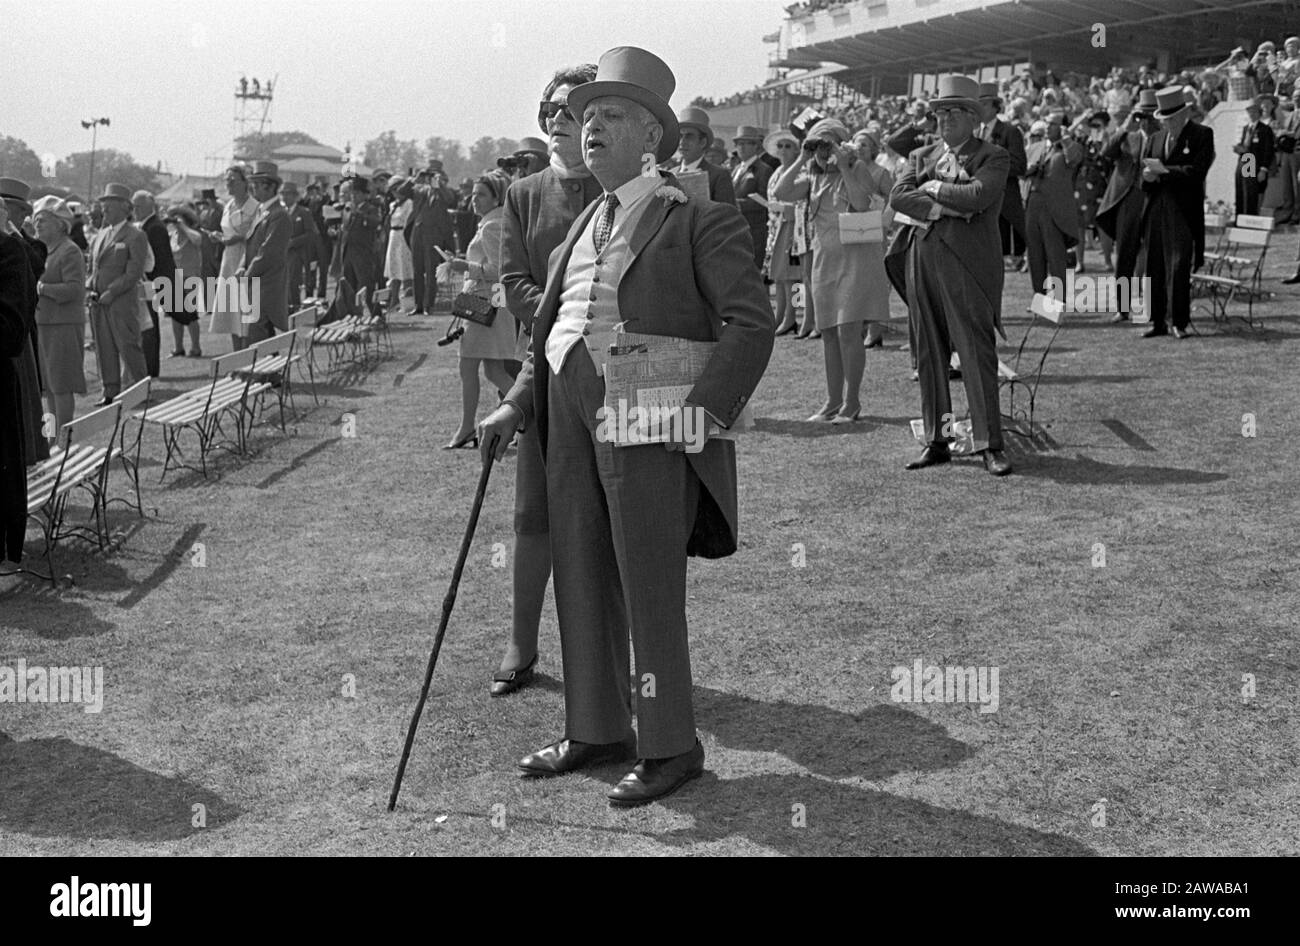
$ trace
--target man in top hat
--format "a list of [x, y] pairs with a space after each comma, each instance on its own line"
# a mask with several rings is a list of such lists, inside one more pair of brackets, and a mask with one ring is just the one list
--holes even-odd
[[912, 153], [890, 196], [891, 207], [918, 222], [901, 227], [886, 257], [886, 271], [908, 305], [916, 342], [926, 447], [908, 470], [949, 462], [952, 413], [948, 379], [952, 352], [960, 356], [976, 451], [981, 451], [986, 470], [997, 477], [1012, 471], [1003, 451], [995, 332], [1001, 333], [1000, 314], [1004, 270], [998, 233], [998, 222], [1011, 159], [1004, 149], [973, 134], [979, 123], [978, 83], [966, 76], [941, 76], [931, 107], [937, 118], [941, 141]]
[[975, 133], [979, 138], [992, 142], [1008, 152], [1011, 161], [1009, 174], [999, 218], [999, 226], [1004, 256], [1018, 257], [1024, 253], [1025, 241], [1025, 218], [1019, 183], [1027, 168], [1027, 160], [1024, 139], [1020, 129], [999, 119], [1002, 103], [997, 82], [986, 82], [979, 85], [980, 124]]
[[0, 202], [5, 210], [0, 216], [0, 232], [5, 232], [22, 251], [27, 265], [21, 269], [20, 297], [23, 301], [21, 312], [27, 330], [28, 344], [11, 362], [17, 382], [21, 420], [21, 432], [26, 463], [35, 463], [49, 457], [48, 441], [42, 434], [42, 420], [45, 410], [42, 400], [42, 383], [38, 356], [39, 348], [36, 312], [39, 299], [38, 282], [44, 271], [48, 252], [47, 247], [28, 232], [33, 207], [29, 200], [31, 190], [26, 183], [13, 178], [0, 178]]
[[706, 160], [711, 164], [720, 168], [726, 168], [729, 162], [729, 157], [725, 145], [725, 140], [716, 136], [714, 140], [706, 149], [705, 156]]
[[680, 143], [677, 151], [680, 161], [673, 173], [679, 176], [703, 171], [707, 176], [709, 198], [714, 201], [735, 204], [735, 195], [731, 177], [726, 169], [709, 161], [706, 157], [706, 152], [715, 140], [708, 113], [701, 108], [689, 107], [678, 112], [675, 119], [680, 129]]
[[143, 232], [128, 220], [132, 205], [131, 191], [124, 185], [110, 182], [99, 199], [103, 212], [104, 225], [96, 235], [90, 249], [90, 270], [87, 282], [91, 304], [91, 325], [103, 388], [100, 406], [110, 404], [122, 390], [120, 363], [125, 365], [127, 387], [148, 376], [138, 317], [139, 297], [138, 288], [144, 276], [149, 244]]
[[288, 306], [291, 313], [297, 310], [301, 304], [303, 282], [310, 264], [315, 258], [319, 241], [315, 220], [309, 208], [301, 202], [298, 185], [291, 181], [283, 181], [280, 188], [280, 201], [289, 217], [290, 225], [287, 259], [287, 280]]
[[415, 181], [407, 181], [397, 196], [401, 199], [412, 198], [413, 208], [406, 225], [412, 254], [415, 303], [414, 316], [432, 312], [437, 292], [436, 269], [442, 259], [436, 251], [435, 246], [451, 253], [455, 236], [452, 214], [456, 206], [456, 194], [446, 186], [447, 180], [442, 161], [435, 159], [430, 161], [428, 167], [419, 173]]
[[[1096, 216], [1098, 228], [1113, 239], [1115, 244], [1115, 276], [1119, 279], [1132, 279], [1136, 274], [1141, 244], [1141, 225], [1144, 197], [1141, 185], [1141, 159], [1147, 139], [1155, 130], [1156, 91], [1144, 88], [1140, 93], [1138, 102], [1124, 123], [1115, 130], [1103, 149], [1101, 158], [1113, 168]], [[1111, 320], [1116, 323], [1129, 320], [1131, 314], [1123, 308]]]
[[1166, 323], [1171, 320], [1173, 336], [1185, 339], [1190, 319], [1190, 278], [1193, 270], [1203, 264], [1205, 180], [1215, 157], [1212, 129], [1190, 122], [1190, 109], [1179, 87], [1158, 90], [1156, 117], [1162, 129], [1149, 137], [1143, 151], [1141, 176], [1145, 202], [1141, 221], [1150, 296], [1146, 303], [1151, 315], [1151, 327], [1143, 337], [1164, 336], [1170, 331]]
[[[707, 365], [685, 399], [684, 415], [723, 429], [734, 424], [761, 378], [773, 347], [774, 325], [763, 280], [753, 266], [745, 222], [733, 203], [687, 199], [683, 204], [652, 165], [670, 158], [679, 141], [678, 121], [668, 102], [676, 81], [665, 63], [645, 50], [621, 46], [602, 55], [595, 80], [570, 89], [567, 106], [581, 121], [584, 158], [604, 193], [581, 213], [554, 254], [535, 320], [529, 357], [504, 403], [481, 424], [482, 450], [502, 454], [519, 425], [536, 425], [546, 469], [556, 603], [563, 656], [566, 716], [564, 738], [520, 760], [525, 775], [555, 776], [600, 764], [639, 760], [608, 797], [617, 806], [641, 804], [665, 796], [703, 771], [703, 750], [696, 736], [685, 605], [688, 556], [721, 557], [735, 552], [737, 513], [735, 442], [713, 437], [687, 445], [684, 429], [673, 443], [615, 446], [606, 433], [603, 363], [619, 322], [639, 332], [717, 342]], [[633, 737], [629, 679], [629, 628], [636, 662], [636, 733]]]
[[1248, 120], [1243, 129], [1238, 144], [1234, 145], [1234, 153], [1238, 156], [1235, 193], [1237, 214], [1258, 215], [1260, 199], [1267, 184], [1268, 176], [1276, 153], [1275, 138], [1272, 128], [1261, 120], [1261, 95], [1246, 106]]
[[340, 191], [340, 201], [343, 206], [338, 238], [335, 244], [330, 273], [338, 279], [334, 313], [339, 316], [352, 312], [356, 293], [365, 289], [367, 304], [382, 275], [382, 264], [376, 249], [378, 236], [381, 232], [380, 211], [370, 199], [368, 179], [361, 177], [344, 178]]
[[[43, 272], [48, 249], [34, 234], [29, 223], [32, 213], [33, 207], [30, 201], [30, 187], [24, 182], [14, 178], [0, 178], [0, 198], [4, 201], [10, 221], [16, 234], [25, 246], [33, 272], [36, 278]], [[34, 313], [36, 301], [35, 283], [33, 279], [32, 292], [32, 309]]]
[[1279, 225], [1300, 223], [1300, 156], [1297, 152], [1297, 145], [1300, 141], [1300, 87], [1296, 87], [1289, 98], [1283, 101], [1274, 123], [1275, 143], [1279, 166], [1280, 200], [1275, 213], [1275, 223]]
[[738, 206], [749, 227], [754, 247], [755, 265], [761, 270], [765, 259], [768, 228], [768, 212], [765, 206], [757, 201], [750, 199], [752, 194], [766, 201], [768, 184], [773, 172], [770, 165], [762, 160], [765, 131], [755, 126], [742, 125], [737, 128], [734, 141], [741, 158], [732, 172], [732, 182]]
[[1025, 209], [1027, 254], [1032, 287], [1035, 293], [1045, 293], [1049, 276], [1059, 281], [1056, 285], [1063, 286], [1067, 267], [1067, 250], [1077, 242], [1078, 212], [1074, 196], [1074, 173], [1082, 162], [1085, 154], [1083, 146], [1071, 136], [1064, 136], [1063, 114], [1054, 110], [1048, 117], [1045, 137], [1028, 145], [1025, 177], [1029, 183]]
[[[146, 271], [145, 278], [151, 285], [155, 279], [164, 278], [170, 283], [176, 278], [176, 266], [171, 249], [170, 235], [166, 225], [158, 215], [156, 203], [152, 194], [146, 190], [137, 190], [132, 197], [133, 219], [148, 241], [154, 261], [153, 268]], [[152, 327], [142, 332], [141, 340], [147, 367], [150, 377], [157, 378], [160, 374], [160, 320], [157, 304], [150, 297], [148, 305]]]
[[289, 304], [288, 300], [289, 252], [293, 223], [279, 196], [281, 184], [277, 165], [270, 161], [254, 161], [249, 179], [252, 196], [259, 202], [253, 224], [246, 240], [243, 261], [236, 275], [252, 280], [251, 288], [260, 316], [246, 334], [251, 343], [264, 340], [288, 329]]

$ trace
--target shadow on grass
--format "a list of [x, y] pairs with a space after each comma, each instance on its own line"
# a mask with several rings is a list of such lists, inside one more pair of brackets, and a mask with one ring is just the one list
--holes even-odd
[[877, 781], [905, 771], [931, 771], [954, 766], [973, 754], [968, 746], [949, 737], [942, 727], [895, 706], [875, 706], [854, 715], [822, 706], [763, 701], [698, 686], [694, 690], [698, 724], [729, 748], [780, 754], [815, 773], [837, 779], [855, 776]]
[[[0, 606], [4, 613], [3, 623], [7, 633], [29, 634], [47, 640], [66, 640], [79, 637], [93, 637], [116, 631], [117, 625], [96, 616], [90, 605], [63, 599], [60, 592], [45, 581], [32, 577], [9, 593], [0, 596]], [[31, 614], [19, 611], [19, 604], [31, 601]], [[62, 565], [56, 558], [56, 568]]]
[[830, 436], [839, 436], [851, 433], [865, 433], [883, 425], [908, 425], [910, 418], [861, 415], [859, 420], [851, 424], [833, 425], [829, 423], [790, 419], [764, 418], [756, 418], [754, 422], [754, 430], [758, 432], [798, 438], [816, 438]]
[[1111, 384], [1126, 384], [1146, 379], [1138, 376], [1097, 374], [1089, 375], [1055, 375], [1044, 373], [1040, 380], [1040, 384], [1051, 385]]
[[[167, 777], [144, 769], [112, 753], [59, 738], [16, 741], [0, 731], [0, 829], [44, 837], [130, 840], [143, 842], [176, 840], [234, 822], [243, 812], [213, 792], [178, 777]], [[195, 805], [203, 805], [207, 827], [194, 827]]]
[[1015, 471], [1021, 476], [1049, 479], [1059, 483], [1090, 485], [1195, 485], [1219, 482], [1229, 479], [1228, 474], [1172, 467], [1139, 465], [1124, 465], [1105, 463], [1077, 454], [1073, 459], [1056, 456], [1038, 456]]
[[[707, 770], [703, 777], [662, 802], [668, 808], [694, 817], [696, 825], [655, 836], [657, 840], [670, 845], [687, 846], [739, 836], [788, 855], [991, 856], [1082, 856], [1096, 853], [1083, 844], [1064, 836], [1046, 833], [963, 811], [940, 808], [918, 800], [799, 775], [762, 775], [722, 781]], [[795, 826], [801, 815], [804, 825]]]

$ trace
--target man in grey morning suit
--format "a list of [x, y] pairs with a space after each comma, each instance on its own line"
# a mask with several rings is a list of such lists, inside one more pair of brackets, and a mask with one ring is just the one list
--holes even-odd
[[[676, 82], [666, 64], [645, 50], [620, 46], [601, 57], [596, 80], [569, 90], [569, 107], [581, 120], [584, 159], [605, 192], [581, 214], [553, 256], [528, 358], [505, 402], [482, 423], [481, 449], [502, 453], [520, 424], [536, 424], [546, 468], [557, 608], [564, 664], [566, 737], [524, 758], [519, 765], [530, 776], [559, 775], [596, 764], [639, 759], [609, 796], [614, 805], [638, 805], [666, 795], [703, 771], [703, 750], [696, 738], [685, 607], [687, 556], [722, 557], [736, 551], [737, 504], [735, 443], [710, 437], [698, 453], [684, 454], [683, 443], [618, 447], [601, 437], [604, 388], [601, 363], [620, 321], [631, 331], [717, 342], [717, 348], [686, 399], [687, 409], [725, 429], [735, 422], [766, 368], [776, 329], [761, 276], [754, 266], [748, 228], [734, 204], [674, 199], [653, 164], [671, 155], [678, 140], [677, 119], [667, 103]], [[632, 743], [628, 629], [636, 655], [637, 733]]]

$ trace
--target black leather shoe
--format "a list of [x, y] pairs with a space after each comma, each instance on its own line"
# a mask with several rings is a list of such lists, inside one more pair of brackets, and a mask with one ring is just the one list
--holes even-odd
[[993, 476], [1005, 476], [1012, 472], [1012, 465], [1006, 458], [1002, 450], [986, 449], [982, 456], [985, 468]]
[[1288, 278], [1281, 280], [1282, 284], [1287, 285], [1291, 285], [1300, 284], [1300, 271], [1297, 271], [1294, 275]]
[[906, 470], [913, 470], [921, 469], [931, 466], [951, 462], [951, 450], [946, 444], [934, 443], [926, 446], [919, 458], [906, 464]]
[[1168, 335], [1168, 330], [1163, 327], [1154, 327], [1153, 327], [1144, 332], [1142, 337], [1145, 338], [1164, 336]]
[[1110, 321], [1113, 324], [1125, 322], [1129, 321], [1129, 315], [1125, 313], [1121, 312], [1115, 315]]
[[697, 738], [694, 748], [684, 754], [664, 759], [639, 759], [635, 766], [608, 794], [612, 807], [630, 807], [644, 804], [668, 796], [689, 781], [703, 774], [704, 751]]
[[1190, 334], [1186, 329], [1175, 326], [1171, 329], [1171, 333], [1175, 339], [1182, 340], [1187, 338]]
[[493, 676], [493, 681], [489, 694], [494, 697], [503, 696], [514, 692], [526, 686], [532, 682], [539, 654], [535, 654], [531, 661], [524, 667], [514, 670], [496, 672]]
[[526, 776], [539, 777], [551, 777], [565, 774], [584, 768], [604, 763], [624, 762], [635, 757], [635, 737], [629, 736], [625, 741], [609, 744], [590, 744], [567, 739], [563, 739], [521, 759], [518, 766]]
[[109, 405], [113, 402], [113, 398], [109, 397], [105, 397], [96, 403], [96, 407], [104, 407]]

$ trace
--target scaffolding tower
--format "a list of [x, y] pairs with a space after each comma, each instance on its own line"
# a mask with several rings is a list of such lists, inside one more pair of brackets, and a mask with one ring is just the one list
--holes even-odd
[[244, 160], [249, 156], [241, 152], [241, 143], [251, 137], [264, 135], [269, 124], [275, 84], [279, 81], [278, 76], [274, 79], [263, 81], [240, 76], [235, 92], [235, 107], [232, 155], [235, 160]]

